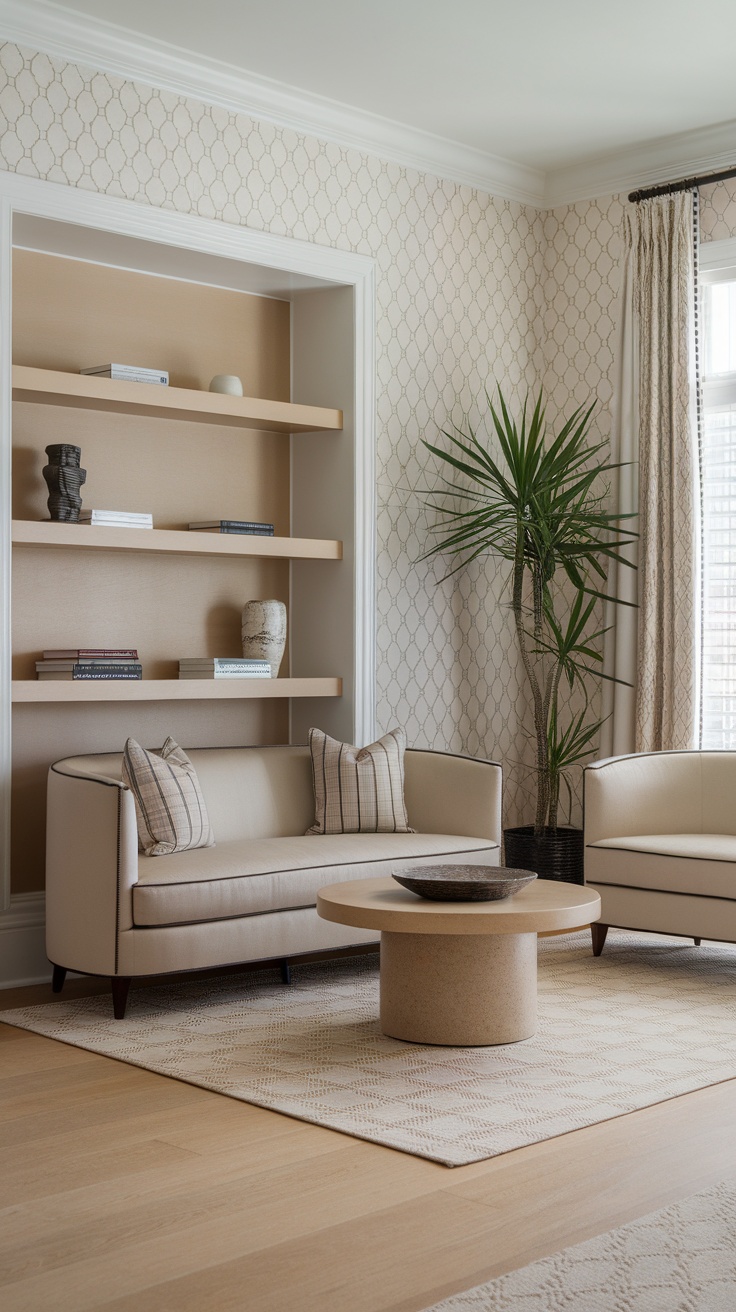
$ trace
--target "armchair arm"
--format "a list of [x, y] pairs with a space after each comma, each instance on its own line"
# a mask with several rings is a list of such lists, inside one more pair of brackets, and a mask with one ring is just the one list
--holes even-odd
[[408, 749], [405, 755], [405, 798], [409, 824], [419, 832], [453, 834], [488, 839], [501, 845], [501, 829], [502, 769], [498, 763], [428, 750]]
[[122, 783], [105, 777], [66, 772], [62, 761], [49, 770], [47, 800], [46, 913], [46, 941], [48, 958], [55, 964], [87, 973], [113, 975], [117, 972], [117, 944], [119, 931], [132, 927], [132, 887], [138, 880], [138, 841], [133, 795]]
[[605, 839], [635, 835], [674, 833], [697, 833], [702, 831], [701, 755], [697, 750], [647, 753], [610, 758], [590, 764], [584, 769], [584, 829], [586, 845]]

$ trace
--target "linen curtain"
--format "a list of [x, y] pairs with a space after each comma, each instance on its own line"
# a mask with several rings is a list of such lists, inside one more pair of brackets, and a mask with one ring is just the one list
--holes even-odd
[[[694, 744], [697, 701], [697, 570], [698, 482], [695, 434], [695, 359], [693, 330], [695, 302], [695, 205], [692, 191], [646, 200], [632, 207], [624, 219], [624, 279], [618, 389], [613, 442], [617, 460], [637, 459], [637, 450], [629, 450], [631, 433], [638, 434], [638, 573], [635, 585], [621, 576], [634, 574], [620, 566], [608, 587], [637, 593], [639, 609], [633, 621], [626, 607], [616, 607], [614, 632], [608, 636], [606, 673], [630, 680], [635, 668], [635, 694], [616, 685], [608, 697], [610, 713], [607, 748], [611, 753], [691, 748]], [[622, 469], [619, 479], [619, 509], [630, 510], [636, 496], [635, 477]]]
[[[600, 745], [602, 757], [626, 754], [635, 751], [637, 649], [638, 635], [638, 577], [636, 569], [611, 561], [608, 578], [608, 593], [629, 604], [622, 605], [606, 602], [604, 614], [604, 673], [623, 682], [604, 681], [602, 688], [602, 714], [604, 718]], [[614, 391], [612, 402], [611, 463], [621, 467], [614, 471], [612, 491], [616, 508], [622, 514], [637, 515], [639, 490], [638, 450], [639, 408], [639, 358], [634, 306], [634, 291], [636, 278], [635, 253], [631, 225], [627, 223], [622, 260], [618, 335], [616, 345]], [[636, 541], [622, 548], [621, 555], [636, 567], [639, 547]], [[622, 527], [637, 528], [636, 520], [624, 520]]]

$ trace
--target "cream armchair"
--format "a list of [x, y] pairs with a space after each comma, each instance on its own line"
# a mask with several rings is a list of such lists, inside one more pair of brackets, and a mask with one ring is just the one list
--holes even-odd
[[610, 758], [589, 765], [584, 772], [585, 881], [602, 896], [601, 920], [592, 926], [593, 952], [600, 956], [609, 926], [689, 936], [698, 944], [702, 938], [736, 943], [736, 752], [673, 751]]

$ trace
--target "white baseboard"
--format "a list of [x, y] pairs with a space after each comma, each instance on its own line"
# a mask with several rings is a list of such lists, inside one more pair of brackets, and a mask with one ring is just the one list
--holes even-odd
[[6, 912], [0, 912], [0, 989], [22, 986], [46, 982], [51, 979], [51, 966], [46, 956], [45, 945], [45, 896], [43, 892], [33, 892], [12, 896], [10, 907]]

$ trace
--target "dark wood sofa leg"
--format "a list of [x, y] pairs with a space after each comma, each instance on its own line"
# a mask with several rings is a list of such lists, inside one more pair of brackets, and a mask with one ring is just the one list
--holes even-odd
[[66, 968], [53, 964], [52, 983], [52, 991], [59, 994], [62, 990], [67, 972]]
[[693, 940], [695, 946], [700, 946], [701, 944], [701, 938], [697, 937], [696, 936]]
[[291, 985], [291, 971], [288, 959], [282, 959], [280, 965], [282, 981], [287, 985]]
[[114, 1019], [124, 1019], [129, 991], [131, 983], [131, 977], [111, 977]]
[[609, 926], [596, 922], [591, 925], [592, 944], [593, 954], [597, 957], [601, 955], [606, 939]]

